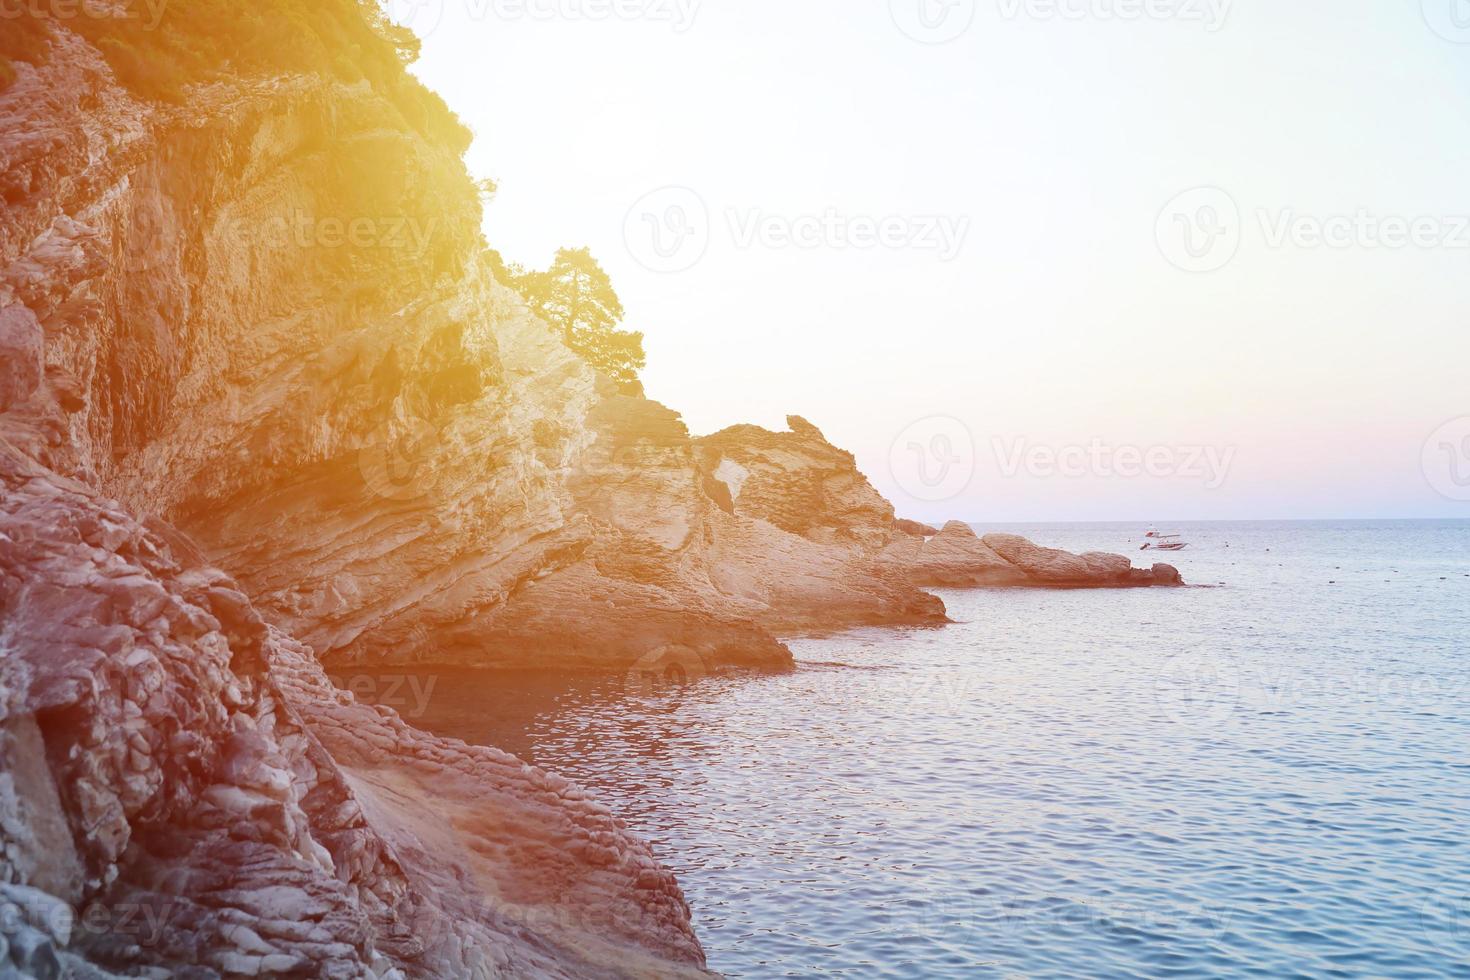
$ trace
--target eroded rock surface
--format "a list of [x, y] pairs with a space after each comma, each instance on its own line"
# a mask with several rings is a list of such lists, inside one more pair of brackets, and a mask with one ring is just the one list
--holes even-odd
[[1135, 568], [1126, 556], [1101, 553], [1078, 555], [1038, 546], [1023, 537], [1006, 534], [977, 535], [970, 525], [957, 521], [948, 523], [937, 534], [899, 533], [884, 552], [884, 560], [901, 569], [910, 582], [920, 586], [958, 588], [1126, 588], [1182, 585], [1182, 578], [1175, 567], [1159, 563], [1148, 569]]
[[[12, 183], [31, 189], [10, 219], [8, 265], [0, 270], [0, 301], [18, 344], [44, 326], [48, 381], [37, 402], [57, 438], [32, 447], [54, 469], [101, 486], [135, 512], [160, 515], [180, 527], [236, 578], [269, 619], [334, 663], [468, 663], [490, 666], [584, 665], [623, 669], [660, 644], [689, 645], [715, 664], [785, 667], [791, 658], [772, 630], [866, 622], [943, 622], [942, 607], [909, 583], [874, 572], [873, 558], [891, 530], [891, 508], [814, 428], [782, 435], [750, 429], [694, 441], [675, 411], [620, 391], [585, 365], [486, 272], [480, 257], [479, 210], [458, 157], [407, 130], [372, 88], [294, 79], [210, 87], [181, 110], [141, 106], [110, 84], [90, 48], [70, 41], [69, 56], [51, 59], [47, 105], [35, 106], [19, 83], [2, 101]], [[716, 470], [758, 453], [768, 454], [745, 498], [763, 505], [731, 509]], [[380, 239], [361, 249], [315, 239], [325, 221], [371, 216]], [[0, 389], [36, 388], [32, 370]], [[784, 439], [800, 445], [794, 456], [773, 447]]]
[[611, 813], [570, 784], [497, 751], [431, 737], [331, 686], [308, 648], [265, 623], [236, 584], [170, 527], [145, 526], [91, 489], [44, 469], [0, 443], [0, 611], [4, 645], [0, 665], [0, 883], [0, 910], [12, 966], [35, 977], [94, 976], [84, 965], [127, 974], [152, 968], [173, 976], [434, 977], [699, 975], [705, 962], [676, 881]]
[[[415, 657], [435, 647], [434, 631], [596, 557], [598, 520], [575, 508], [573, 463], [598, 437], [583, 421], [605, 386], [478, 270], [478, 209], [458, 157], [423, 140], [368, 86], [289, 78], [204, 87], [182, 108], [143, 104], [115, 84], [97, 53], [58, 24], [51, 53], [0, 97], [0, 572], [0, 976], [306, 977], [701, 976], [705, 961], [676, 882], [619, 820], [572, 785], [499, 752], [433, 738], [330, 687], [304, 635], [331, 651], [372, 649], [362, 636], [404, 629]], [[421, 254], [387, 245], [333, 246], [291, 230], [301, 217], [437, 221]], [[763, 628], [711, 612], [708, 632], [669, 601], [664, 620], [731, 658], [783, 664], [789, 655]], [[512, 343], [535, 367], [499, 358], [499, 337]], [[583, 615], [583, 644], [598, 626]]]
[[631, 668], [671, 650], [704, 666], [789, 667], [779, 634], [868, 623], [943, 624], [944, 606], [924, 585], [1146, 584], [1108, 556], [1068, 557], [1017, 542], [901, 522], [845, 454], [797, 416], [779, 433], [746, 426], [695, 439], [673, 410], [618, 389], [577, 358], [487, 271], [476, 194], [457, 152], [426, 137], [374, 86], [295, 76], [211, 82], [174, 108], [142, 101], [118, 84], [97, 50], [57, 23], [44, 63], [23, 63], [0, 105], [0, 711], [0, 975], [305, 976], [676, 976], [702, 973], [705, 961], [676, 882], [619, 820], [572, 785], [496, 751], [433, 738], [332, 688], [321, 663]]

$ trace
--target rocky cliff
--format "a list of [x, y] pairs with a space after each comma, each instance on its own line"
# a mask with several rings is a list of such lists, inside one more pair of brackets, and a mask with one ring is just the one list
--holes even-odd
[[[62, 78], [22, 78], [9, 95], [8, 180], [31, 189], [7, 221], [13, 259], [3, 281], [9, 299], [44, 324], [50, 431], [58, 438], [32, 447], [46, 465], [104, 488], [135, 512], [163, 517], [182, 529], [239, 579], [270, 620], [305, 640], [327, 661], [528, 664], [556, 660], [622, 666], [665, 642], [688, 644], [720, 662], [779, 665], [789, 657], [769, 632], [803, 608], [833, 621], [942, 622], [941, 606], [911, 586], [872, 573], [871, 553], [829, 548], [788, 521], [765, 525], [721, 504], [721, 482], [701, 467], [728, 438], [697, 446], [675, 412], [621, 393], [576, 358], [479, 264], [476, 202], [439, 188], [469, 188], [457, 156], [392, 125], [394, 109], [371, 90], [296, 79], [208, 92], [187, 109], [150, 112], [110, 86], [85, 51], [47, 66]], [[366, 215], [383, 241], [323, 243], [325, 222], [351, 223]], [[812, 460], [837, 468], [835, 478], [865, 485], [849, 458], [811, 436]], [[753, 563], [790, 561], [795, 576], [751, 575]], [[885, 531], [877, 520], [860, 543], [870, 551]], [[823, 502], [802, 497], [787, 503], [794, 512]], [[38, 106], [32, 92], [43, 84], [51, 104]]]
[[568, 783], [493, 750], [439, 740], [411, 729], [387, 709], [369, 709], [328, 685], [309, 649], [265, 622], [233, 581], [168, 525], [142, 523], [94, 490], [36, 465], [8, 445], [0, 445], [4, 497], [0, 555], [5, 627], [0, 672], [0, 882], [0, 927], [14, 967], [38, 978], [162, 968], [168, 976], [629, 976], [698, 974], [704, 960], [676, 882], [611, 814]]
[[[508, 609], [556, 571], [598, 579], [597, 519], [576, 507], [598, 410], [636, 442], [646, 433], [599, 405], [614, 395], [478, 269], [478, 206], [457, 154], [420, 135], [373, 86], [302, 76], [216, 82], [176, 107], [135, 97], [88, 42], [57, 26], [42, 64], [16, 63], [17, 79], [0, 97], [0, 476], [0, 883], [0, 960], [32, 977], [152, 971], [169, 976], [651, 976], [702, 972], [704, 959], [676, 882], [614, 816], [565, 782], [493, 750], [437, 740], [330, 687], [315, 655], [416, 657], [443, 646], [482, 609]], [[786, 651], [751, 623], [693, 610], [682, 619], [668, 598], [666, 622], [733, 659], [783, 663]], [[650, 409], [647, 456], [681, 451], [652, 444], [673, 417]], [[504, 627], [532, 657], [533, 615]], [[574, 609], [586, 649], [598, 626]], [[358, 239], [334, 237], [362, 218]]]
[[676, 882], [616, 818], [566, 782], [492, 750], [434, 739], [328, 685], [322, 663], [629, 668], [672, 648], [709, 666], [789, 667], [779, 634], [865, 623], [943, 624], [944, 606], [923, 585], [1146, 584], [1124, 559], [1068, 558], [949, 529], [934, 539], [900, 521], [845, 454], [799, 417], [781, 434], [744, 426], [696, 439], [669, 408], [621, 391], [569, 352], [482, 261], [479, 205], [456, 146], [416, 120], [396, 89], [310, 73], [217, 73], [176, 102], [140, 97], [88, 39], [58, 24], [0, 97], [0, 698], [0, 922], [11, 963], [34, 976], [157, 968], [176, 976], [639, 976], [701, 973], [705, 962]]

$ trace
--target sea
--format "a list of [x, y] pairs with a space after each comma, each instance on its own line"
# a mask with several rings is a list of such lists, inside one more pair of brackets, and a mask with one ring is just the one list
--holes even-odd
[[[1470, 521], [1197, 523], [1174, 526], [1190, 547], [1170, 556], [1191, 587], [1126, 591], [938, 590], [955, 624], [937, 629], [869, 629], [790, 641], [798, 669], [787, 674], [732, 673], [650, 685], [626, 679], [519, 675], [440, 675], [413, 723], [443, 734], [503, 748], [581, 783], [626, 819], [680, 878], [712, 969], [731, 977], [1470, 977]], [[1022, 534], [1049, 547], [1126, 553], [1149, 564], [1138, 524], [977, 526]]]

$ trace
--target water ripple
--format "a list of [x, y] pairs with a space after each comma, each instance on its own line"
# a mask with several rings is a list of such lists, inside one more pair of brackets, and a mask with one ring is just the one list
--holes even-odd
[[[1179, 559], [1189, 580], [1228, 583], [1213, 590], [1049, 593], [942, 592], [958, 625], [928, 632], [871, 630], [792, 644], [802, 668], [785, 676], [725, 676], [646, 696], [625, 696], [616, 680], [473, 680], [442, 684], [424, 725], [513, 750], [589, 786], [654, 844], [684, 885], [713, 968], [732, 976], [957, 977], [1470, 976], [1469, 765], [1470, 523], [1388, 525], [1209, 525], [1185, 529], [1198, 548]], [[1075, 550], [1127, 550], [1129, 529], [1097, 526], [1027, 529], [1038, 540]], [[1272, 547], [1270, 567], [1254, 562]]]

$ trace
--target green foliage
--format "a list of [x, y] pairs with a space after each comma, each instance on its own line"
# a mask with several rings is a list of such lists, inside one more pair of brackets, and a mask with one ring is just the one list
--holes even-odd
[[[377, 0], [170, 0], [156, 9], [134, 0], [126, 6], [135, 16], [114, 18], [78, 16], [65, 23], [99, 48], [123, 84], [142, 97], [164, 102], [182, 103], [191, 84], [236, 76], [315, 74], [352, 83], [366, 80], [397, 107], [407, 122], [423, 135], [463, 152], [472, 136], [442, 101], [403, 69], [419, 55], [419, 40], [411, 31], [388, 22]], [[35, 23], [42, 20], [26, 13], [15, 24]]]
[[625, 387], [637, 386], [639, 372], [646, 364], [642, 333], [618, 329], [625, 312], [607, 274], [586, 247], [578, 249], [559, 249], [549, 270], [526, 272], [518, 266], [505, 264], [498, 253], [491, 252], [488, 258], [497, 277], [520, 292], [534, 312], [561, 331], [565, 343], [591, 365]]
[[520, 281], [526, 274], [524, 267], [517, 263], [506, 263], [498, 250], [492, 249], [487, 249], [484, 254], [494, 278], [499, 282], [513, 288], [520, 289]]

